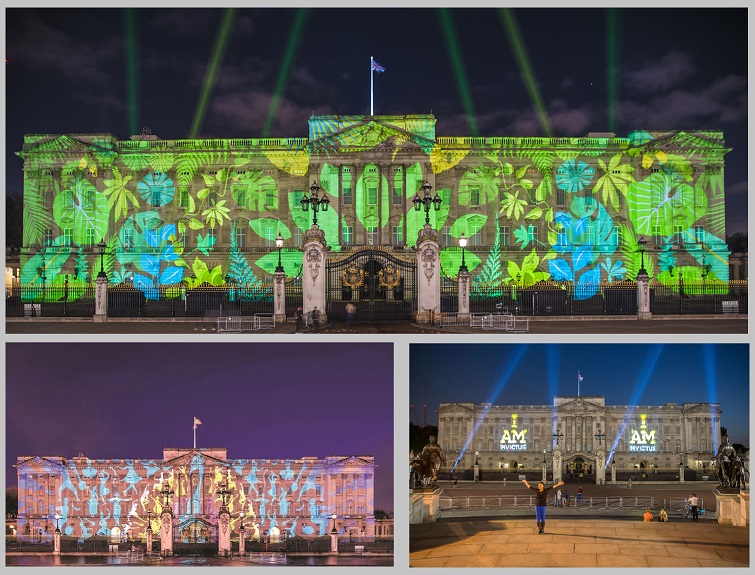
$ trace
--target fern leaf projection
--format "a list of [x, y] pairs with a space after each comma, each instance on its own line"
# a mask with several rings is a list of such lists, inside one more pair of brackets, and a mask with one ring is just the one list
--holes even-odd
[[75, 266], [78, 270], [76, 275], [76, 279], [91, 280], [88, 273], [89, 265], [86, 255], [83, 250], [79, 249], [76, 255], [75, 262]]
[[52, 211], [45, 207], [43, 194], [39, 190], [38, 183], [27, 179], [25, 186], [23, 208], [23, 244], [26, 246], [39, 245], [43, 244], [44, 230], [48, 228], [52, 228]]
[[228, 276], [239, 285], [237, 292], [238, 296], [241, 301], [258, 301], [263, 300], [269, 297], [270, 290], [264, 286], [263, 281], [256, 277], [244, 255], [239, 248], [236, 239], [236, 223], [234, 220], [231, 231], [230, 250]]
[[482, 295], [483, 290], [486, 296], [491, 296], [491, 289], [500, 288], [503, 276], [503, 271], [501, 263], [500, 236], [500, 226], [496, 217], [496, 232], [495, 241], [493, 246], [485, 261], [483, 268], [473, 283], [472, 288], [475, 293]]

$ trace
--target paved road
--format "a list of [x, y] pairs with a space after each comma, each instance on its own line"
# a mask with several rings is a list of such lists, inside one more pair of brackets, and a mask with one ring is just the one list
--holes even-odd
[[538, 536], [533, 512], [530, 519], [510, 518], [502, 519], [440, 520], [434, 524], [410, 525], [410, 567], [653, 567], [657, 568], [672, 567], [749, 567], [749, 528], [720, 525], [714, 521], [678, 521], [645, 523], [639, 520], [580, 518], [546, 518], [545, 534]]
[[[745, 318], [730, 319], [718, 317], [698, 319], [654, 319], [649, 321], [604, 319], [571, 319], [530, 321], [529, 334], [658, 334], [669, 333], [692, 334], [746, 334], [748, 322]], [[41, 318], [23, 318], [19, 320], [12, 319], [6, 320], [6, 334], [130, 334], [153, 333], [167, 334], [182, 333], [216, 333], [216, 323], [212, 321], [167, 321], [159, 319], [121, 321], [113, 320], [103, 323], [95, 323], [90, 320], [47, 321]], [[411, 322], [357, 322], [350, 327], [342, 323], [335, 323], [322, 326], [320, 332], [324, 334], [345, 335], [357, 333], [370, 334], [473, 334], [483, 336], [521, 338], [524, 334], [510, 334], [467, 327], [439, 327], [426, 324], [418, 324]], [[294, 334], [294, 323], [277, 324], [276, 329], [257, 332], [262, 335], [270, 333], [281, 334]], [[312, 334], [312, 330], [306, 330], [305, 335]]]

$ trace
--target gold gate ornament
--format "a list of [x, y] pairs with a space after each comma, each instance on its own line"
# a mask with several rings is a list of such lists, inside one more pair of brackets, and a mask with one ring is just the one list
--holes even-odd
[[364, 270], [358, 269], [354, 266], [350, 266], [342, 272], [342, 279], [343, 285], [347, 287], [354, 288], [364, 285]]
[[399, 285], [400, 279], [400, 272], [398, 269], [394, 269], [393, 266], [388, 265], [384, 268], [378, 271], [378, 284], [383, 287], [389, 288], [393, 288]]

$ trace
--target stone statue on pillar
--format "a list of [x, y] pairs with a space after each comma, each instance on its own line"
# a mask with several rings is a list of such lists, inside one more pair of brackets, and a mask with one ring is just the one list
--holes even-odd
[[440, 234], [427, 223], [419, 232], [417, 245], [418, 295], [417, 323], [433, 323], [437, 314], [440, 314]]
[[227, 483], [225, 478], [220, 485], [220, 489], [216, 492], [221, 496], [222, 502], [218, 515], [218, 555], [225, 557], [229, 557], [231, 553], [230, 529], [230, 513], [227, 504], [227, 497], [232, 493], [227, 488]]
[[326, 284], [327, 258], [326, 253], [328, 249], [324, 233], [317, 225], [313, 225], [305, 234], [303, 250], [302, 284], [303, 292], [303, 313], [307, 314], [316, 308], [320, 313], [320, 323], [327, 323], [325, 290]]
[[274, 309], [275, 323], [285, 323], [286, 319], [285, 298], [285, 272], [274, 272]]
[[559, 445], [557, 445], [553, 452], [553, 484], [561, 482], [562, 478], [562, 453]]
[[471, 274], [466, 271], [460, 271], [458, 274], [458, 317], [460, 321], [468, 321], [470, 312], [469, 301], [470, 282]]
[[174, 492], [166, 483], [164, 489], [159, 493], [163, 498], [163, 503], [161, 515], [161, 526], [160, 530], [161, 536], [161, 553], [163, 557], [171, 557], [173, 554], [173, 544], [174, 536], [173, 513], [171, 508], [170, 499]]
[[596, 485], [605, 485], [605, 466], [606, 456], [605, 452], [602, 447], [599, 447], [596, 454]]

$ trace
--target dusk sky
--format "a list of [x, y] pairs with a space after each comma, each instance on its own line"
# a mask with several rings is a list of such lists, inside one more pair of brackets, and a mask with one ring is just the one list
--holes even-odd
[[393, 512], [393, 343], [336, 343], [147, 343], [10, 343], [6, 345], [6, 484], [16, 485], [15, 461], [18, 455], [58, 455], [72, 458], [80, 452], [91, 458], [161, 458], [165, 447], [192, 448], [194, 416], [203, 421], [197, 430], [197, 447], [226, 447], [229, 459], [325, 457], [329, 455], [374, 455], [377, 466], [375, 482], [375, 507]]
[[[374, 77], [375, 114], [435, 114], [439, 136], [544, 136], [535, 101], [540, 101], [553, 136], [579, 136], [609, 130], [626, 137], [633, 130], [722, 130], [731, 152], [725, 159], [727, 233], [747, 232], [747, 9], [681, 8], [663, 9], [514, 9], [509, 20], [497, 9], [372, 8], [368, 9], [237, 9], [229, 14], [219, 9], [6, 9], [6, 164], [8, 192], [19, 193], [22, 188], [22, 161], [14, 154], [21, 149], [24, 134], [109, 132], [123, 140], [147, 126], [162, 139], [198, 137], [307, 137], [307, 118], [312, 114], [370, 114], [370, 55], [387, 70]], [[521, 38], [519, 51], [511, 48], [515, 37]], [[529, 62], [523, 74], [519, 61]], [[215, 53], [216, 67], [207, 66]]]
[[410, 346], [410, 400], [421, 424], [423, 416], [423, 406], [427, 404], [427, 424], [438, 425], [437, 411], [439, 403], [454, 402], [491, 403], [495, 405], [553, 405], [553, 395], [577, 395], [578, 372], [583, 376], [578, 392], [583, 396], [605, 396], [606, 405], [661, 405], [669, 403], [719, 402], [722, 411], [721, 425], [727, 428], [731, 441], [749, 446], [749, 346], [744, 344], [477, 344], [424, 344]]

